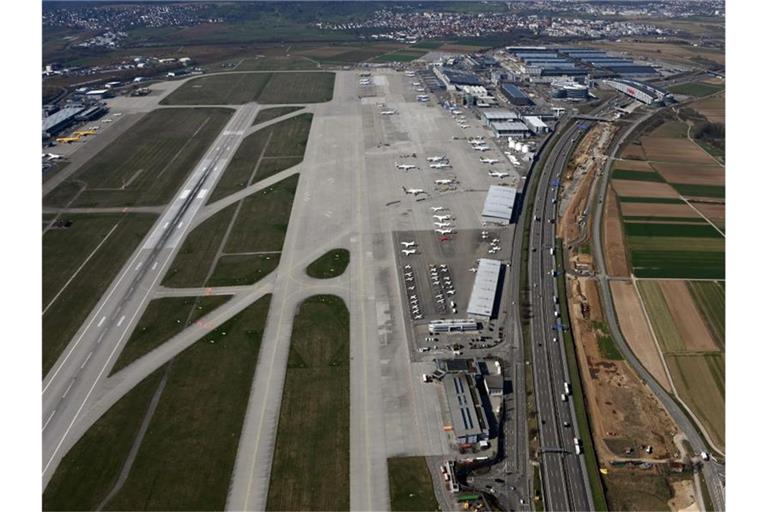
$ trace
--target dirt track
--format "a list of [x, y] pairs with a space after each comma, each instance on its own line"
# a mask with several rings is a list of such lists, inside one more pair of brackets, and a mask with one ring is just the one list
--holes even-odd
[[654, 171], [650, 164], [646, 161], [642, 160], [636, 160], [624, 159], [615, 161], [614, 165], [614, 169], [619, 169], [641, 171]]
[[702, 317], [689, 291], [685, 281], [679, 280], [669, 281], [658, 281], [666, 302], [687, 350], [692, 351], [715, 351], [719, 349], [705, 321]]
[[606, 271], [610, 277], [629, 277], [630, 273], [625, 250], [623, 232], [618, 204], [616, 196], [612, 189], [609, 189], [606, 200], [603, 230], [603, 247], [605, 255]]

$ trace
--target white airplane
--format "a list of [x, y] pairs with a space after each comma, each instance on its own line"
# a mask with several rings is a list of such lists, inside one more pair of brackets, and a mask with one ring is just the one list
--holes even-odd
[[490, 149], [488, 146], [482, 145], [477, 145], [479, 146], [474, 146], [474, 149], [478, 151], [484, 152], [489, 150]]
[[450, 163], [443, 162], [440, 162], [436, 163], [430, 164], [430, 168], [439, 169], [452, 167]]
[[421, 95], [417, 96], [417, 101], [422, 102], [428, 102], [429, 100], [429, 96], [425, 95]]
[[409, 77], [413, 77], [415, 76], [415, 72], [411, 71], [407, 71], [406, 70], [405, 75]]
[[451, 178], [452, 179], [439, 179], [434, 181], [435, 184], [440, 185], [447, 185], [451, 184], [455, 182], [455, 179]]
[[482, 158], [481, 156], [480, 161], [483, 163], [487, 164], [491, 164], [491, 165], [499, 162], [499, 160], [498, 159], [488, 158]]
[[416, 242], [414, 241], [404, 241], [400, 243], [406, 248], [412, 247], [415, 246]]
[[437, 220], [442, 222], [443, 221], [450, 219], [450, 215], [433, 215], [433, 218], [437, 219]]
[[509, 176], [509, 173], [505, 172], [498, 172], [490, 171], [488, 172], [489, 176], [494, 177], [501, 179]]
[[433, 212], [444, 211], [446, 210], [446, 208], [442, 206], [438, 206], [434, 207], [431, 207], [431, 208]]
[[416, 90], [416, 92], [425, 92], [425, 89], [422, 87], [418, 87], [414, 90]]
[[437, 155], [435, 156], [427, 157], [427, 161], [435, 163], [436, 162], [447, 161], [447, 156], [445, 155]]
[[436, 232], [442, 235], [452, 234], [454, 232], [452, 228], [449, 228], [445, 229], [435, 229], [435, 233]]
[[416, 253], [416, 250], [414, 249], [403, 249], [400, 251], [404, 254], [402, 255], [411, 255]]
[[447, 228], [451, 226], [451, 223], [449, 222], [435, 222], [434, 225], [439, 228]]
[[62, 155], [60, 155], [52, 153], [45, 153], [44, 152], [43, 157], [48, 159], [50, 160], [54, 160], [63, 158]]
[[421, 194], [427, 194], [423, 189], [419, 189], [415, 188], [407, 189], [404, 187], [402, 187], [405, 193], [407, 194], [411, 194], [415, 196]]
[[385, 110], [380, 112], [381, 115], [394, 115], [398, 113], [394, 110]]
[[398, 169], [405, 170], [409, 170], [414, 169], [417, 167], [415, 165], [409, 164], [396, 164], [396, 166]]
[[419, 86], [421, 85], [420, 82], [416, 81], [413, 81], [411, 85], [415, 86]]

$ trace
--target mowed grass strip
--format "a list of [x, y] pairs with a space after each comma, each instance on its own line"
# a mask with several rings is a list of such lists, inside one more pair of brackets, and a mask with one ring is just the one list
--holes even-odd
[[663, 182], [665, 181], [662, 176], [655, 172], [647, 171], [638, 171], [617, 169], [612, 172], [612, 178], [616, 179], [641, 181], [658, 182]]
[[208, 281], [207, 286], [215, 287], [218, 286], [236, 286], [249, 285], [255, 283], [276, 269], [280, 260], [280, 253], [273, 254], [222, 255], [219, 259], [213, 273]]
[[426, 458], [421, 456], [414, 456], [410, 457], [395, 457], [387, 459], [391, 511], [432, 511], [439, 510], [439, 506], [435, 497], [432, 479], [427, 465]]
[[286, 107], [276, 107], [261, 109], [254, 120], [253, 125], [257, 125], [288, 114], [304, 108], [300, 106], [288, 106]]
[[225, 246], [225, 253], [281, 251], [289, 220], [295, 193], [298, 185], [299, 175], [295, 174], [279, 182], [244, 199], [241, 207]]
[[686, 350], [685, 344], [678, 330], [659, 285], [655, 282], [651, 281], [638, 281], [637, 286], [641, 296], [646, 311], [649, 317], [654, 332], [663, 352], [682, 352]]
[[308, 298], [301, 305], [294, 319], [290, 350], [285, 380], [267, 502], [266, 510], [348, 510], [350, 506], [349, 465], [349, 416], [350, 412], [349, 365], [349, 312], [342, 299], [335, 296], [322, 295]]
[[201, 317], [212, 311], [229, 300], [231, 296], [203, 296], [199, 297], [171, 297], [152, 300], [148, 305], [129, 339], [122, 350], [110, 373], [113, 374], [150, 352], [178, 333]]
[[677, 392], [680, 397], [691, 409], [719, 449], [724, 450], [725, 446], [725, 409], [724, 386], [725, 373], [724, 368], [724, 358], [719, 354], [692, 354], [690, 355], [666, 355], [665, 358]]
[[307, 267], [306, 271], [309, 276], [318, 279], [325, 279], [337, 277], [345, 272], [350, 260], [350, 254], [347, 249], [337, 248], [329, 251], [315, 260]]
[[162, 285], [170, 287], [196, 287], [203, 286], [207, 275], [213, 263], [229, 223], [235, 211], [236, 205], [230, 206], [208, 218], [189, 233], [176, 256], [164, 279]]
[[680, 84], [672, 86], [667, 90], [674, 94], [681, 94], [690, 96], [701, 97], [716, 93], [724, 89], [724, 84], [711, 84], [700, 82], [695, 82], [693, 83]]
[[725, 290], [718, 282], [704, 281], [691, 281], [687, 283], [689, 290], [697, 305], [707, 322], [714, 337], [723, 350], [725, 346]]
[[[725, 242], [723, 238], [700, 238], [674, 237], [632, 236], [627, 238], [631, 250], [636, 251], [652, 251], [656, 250], [672, 252], [673, 251], [679, 251], [692, 252], [696, 251], [707, 252], [722, 252], [725, 248]], [[625, 226], [631, 226], [628, 222]]]
[[189, 80], [159, 102], [163, 105], [236, 105], [254, 101], [258, 98], [271, 78], [271, 73], [224, 73], [205, 76]]
[[[67, 215], [72, 222], [72, 227], [61, 230], [49, 230], [43, 237], [43, 283], [47, 285], [49, 302], [98, 244], [97, 239], [113, 226], [118, 226], [93, 255], [47, 310], [42, 319], [42, 334], [43, 376], [48, 372], [124, 265], [155, 222], [157, 216], [149, 214], [84, 214]], [[60, 258], [63, 265], [57, 264]]]
[[725, 279], [725, 251], [675, 250], [645, 250], [632, 248], [630, 252], [634, 275], [643, 278], [668, 278], [691, 279]]
[[708, 224], [698, 225], [664, 224], [666, 223], [643, 223], [637, 224], [633, 223], [625, 225], [625, 231], [627, 236], [631, 237], [635, 236], [642, 237], [679, 237], [702, 238], [722, 238], [722, 236], [715, 228]]
[[633, 216], [623, 216], [624, 221], [631, 222], [647, 222], [662, 223], [666, 222], [671, 223], [698, 224], [708, 223], [706, 219], [699, 217], [681, 217], [659, 216]]
[[162, 205], [170, 200], [232, 115], [233, 110], [224, 108], [196, 108], [192, 109], [157, 109], [146, 115], [130, 129], [95, 155], [68, 179], [44, 198], [44, 205], [59, 207], [65, 206], [84, 182], [87, 187], [70, 206], [79, 207], [100, 207]]
[[[312, 114], [302, 114], [285, 120], [257, 131], [244, 139], [224, 172], [209, 199], [209, 204], [240, 190], [248, 185], [248, 181], [253, 173], [255, 182], [298, 164], [302, 161], [309, 135], [312, 119]], [[260, 165], [254, 174], [256, 164]], [[259, 158], [264, 156], [259, 164]]]
[[258, 101], [263, 104], [298, 103], [317, 103], [332, 100], [335, 81], [335, 72], [285, 72], [283, 73], [273, 73], [267, 85], [259, 96]]
[[235, 69], [239, 71], [283, 70], [308, 69], [313, 69], [318, 67], [318, 65], [305, 57], [288, 57], [271, 56], [259, 58], [247, 58], [242, 60]]
[[702, 185], [688, 184], [672, 183], [671, 185], [682, 195], [687, 196], [721, 198], [725, 198], [725, 186], [711, 185]]

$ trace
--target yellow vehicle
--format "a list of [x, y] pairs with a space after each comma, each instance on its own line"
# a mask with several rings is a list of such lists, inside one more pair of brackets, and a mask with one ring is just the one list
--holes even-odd
[[81, 130], [73, 132], [73, 135], [78, 136], [82, 136], [95, 135], [97, 132], [94, 130]]
[[80, 136], [71, 136], [69, 137], [60, 137], [56, 139], [57, 144], [58, 143], [70, 143], [80, 141]]

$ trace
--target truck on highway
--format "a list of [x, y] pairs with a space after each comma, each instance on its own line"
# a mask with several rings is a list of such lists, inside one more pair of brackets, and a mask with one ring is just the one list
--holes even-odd
[[567, 395], [565, 394], [561, 394], [561, 401], [563, 402], [567, 402]]
[[571, 393], [571, 387], [569, 383], [568, 382], [564, 382], [564, 390], [566, 395], [570, 395]]
[[555, 251], [554, 247], [552, 247], [549, 252], [551, 253], [549, 254], [554, 256], [555, 252]]
[[583, 448], [581, 439], [577, 438], [574, 438], [574, 443], [576, 454], [579, 455], [583, 453]]

